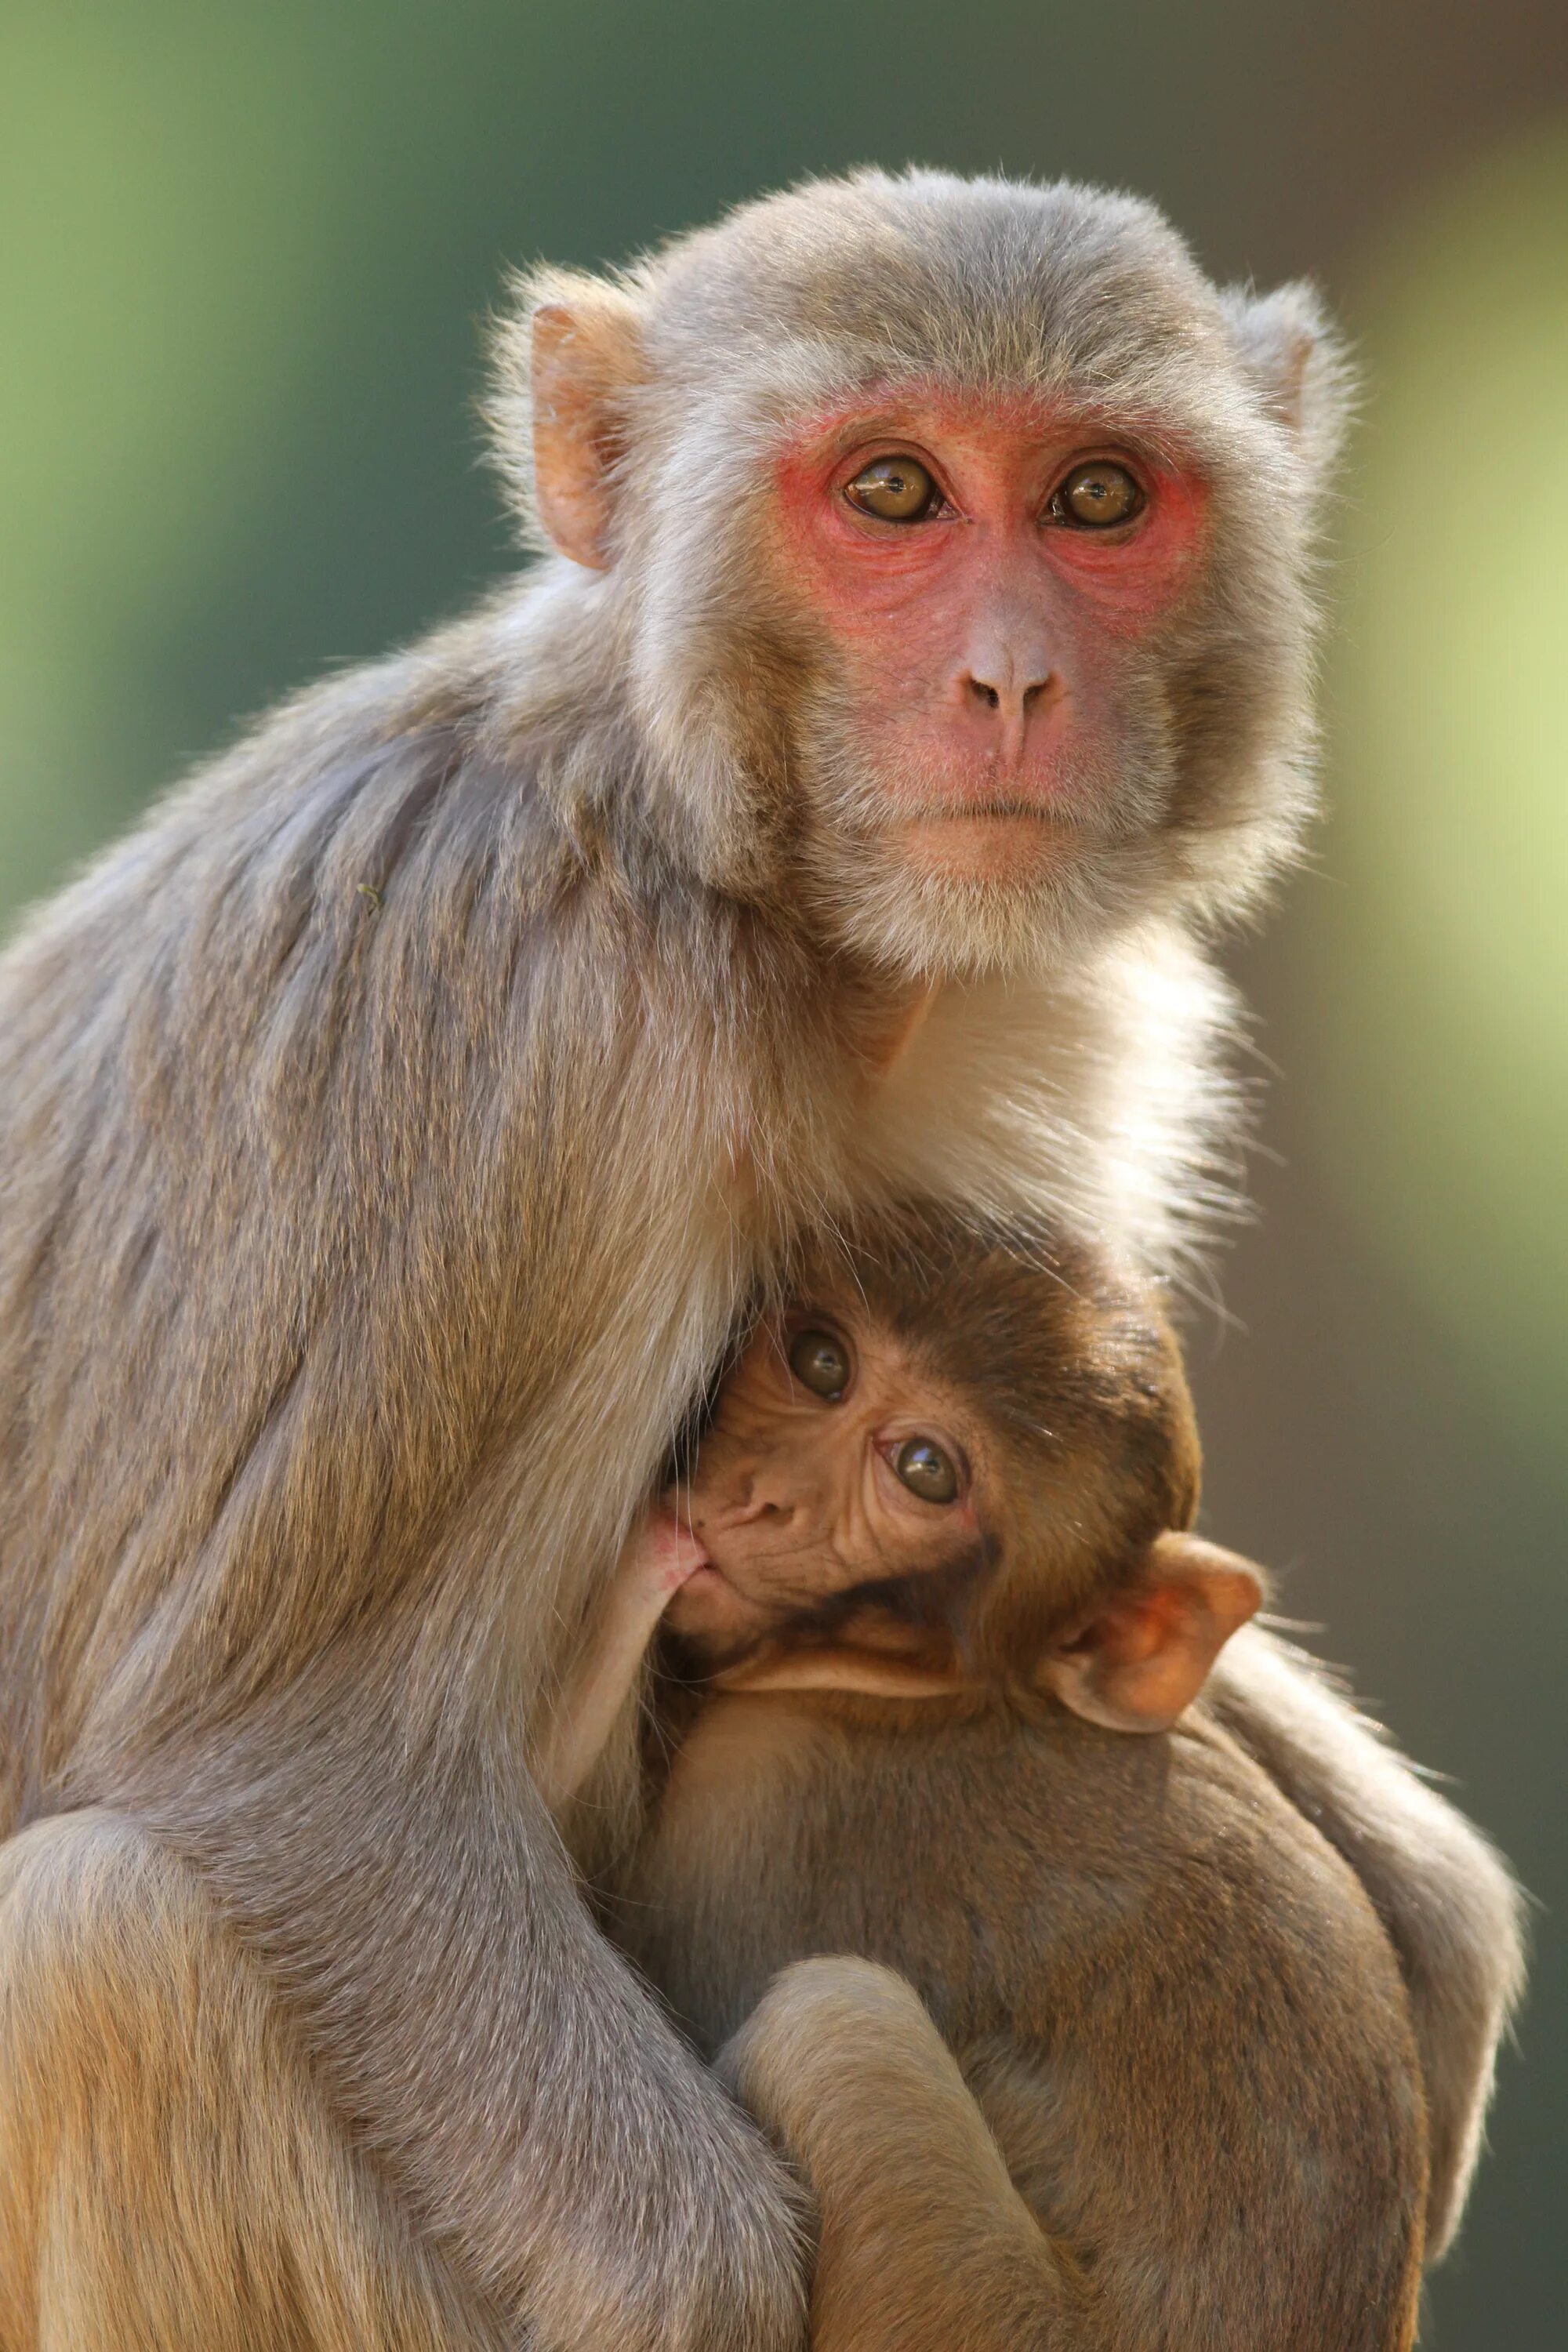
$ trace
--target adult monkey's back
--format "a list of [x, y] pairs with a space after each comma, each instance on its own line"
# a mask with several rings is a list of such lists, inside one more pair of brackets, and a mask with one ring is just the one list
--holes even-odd
[[[1303, 798], [1309, 509], [1340, 406], [1334, 362], [1306, 298], [1221, 299], [1144, 206], [1079, 191], [868, 175], [758, 205], [614, 282], [544, 274], [501, 339], [500, 454], [555, 555], [458, 631], [308, 695], [173, 800], [33, 924], [0, 979], [5, 1169], [0, 1235], [5, 1768], [5, 1940], [13, 2041], [48, 2092], [12, 2173], [12, 2245], [40, 2221], [71, 2128], [61, 2018], [157, 1997], [157, 1966], [101, 1989], [141, 1937], [186, 1956], [208, 1989], [167, 2094], [234, 2060], [200, 2044], [244, 1996], [309, 2056], [243, 2085], [247, 2128], [284, 2138], [321, 2084], [384, 2266], [402, 2213], [448, 2257], [466, 2315], [386, 2319], [389, 2343], [460, 2327], [563, 2347], [783, 2347], [800, 2327], [787, 2191], [761, 2142], [686, 2055], [589, 1925], [527, 1780], [526, 1749], [623, 1527], [750, 1286], [795, 1230], [882, 1186], [1048, 1210], [1162, 1257], [1203, 1160], [1208, 1041], [1221, 1001], [1185, 927], [1251, 890], [1289, 838]], [[247, 2186], [247, 2260], [290, 2228]], [[227, 2343], [216, 2290], [190, 2340]], [[95, 2095], [122, 2095], [105, 2053]]]

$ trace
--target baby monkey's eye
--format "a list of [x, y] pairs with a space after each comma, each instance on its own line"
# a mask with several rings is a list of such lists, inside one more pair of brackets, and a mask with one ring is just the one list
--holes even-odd
[[793, 1374], [808, 1390], [825, 1401], [840, 1401], [849, 1383], [850, 1369], [847, 1353], [841, 1342], [829, 1332], [809, 1328], [799, 1332], [790, 1345], [788, 1359]]
[[892, 1467], [900, 1481], [914, 1495], [930, 1503], [942, 1505], [956, 1500], [961, 1484], [956, 1467], [945, 1452], [930, 1438], [913, 1437], [903, 1442], [893, 1455]]
[[849, 502], [863, 512], [891, 522], [909, 523], [925, 520], [940, 502], [940, 489], [927, 467], [912, 457], [901, 455], [880, 457], [871, 462], [846, 486], [844, 495]]

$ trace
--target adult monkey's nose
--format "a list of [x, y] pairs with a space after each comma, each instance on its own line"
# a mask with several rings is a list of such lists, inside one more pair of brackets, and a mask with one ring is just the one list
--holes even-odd
[[1016, 731], [1030, 718], [1055, 700], [1060, 690], [1060, 672], [1043, 615], [1004, 599], [979, 615], [962, 656], [956, 679], [957, 698], [973, 714], [994, 713], [1001, 729]]
[[1058, 689], [1058, 673], [1048, 668], [1039, 675], [1016, 677], [1011, 665], [993, 664], [991, 676], [979, 676], [972, 668], [964, 673], [961, 682], [971, 702], [983, 709], [996, 712], [1003, 720], [1026, 720], [1047, 698], [1054, 699]]

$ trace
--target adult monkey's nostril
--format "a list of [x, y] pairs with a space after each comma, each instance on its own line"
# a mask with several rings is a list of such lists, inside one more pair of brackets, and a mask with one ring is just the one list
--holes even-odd
[[970, 673], [964, 682], [971, 700], [990, 711], [999, 711], [1007, 717], [1026, 719], [1043, 698], [1053, 698], [1058, 685], [1056, 673], [1048, 673], [1024, 684], [1016, 683], [1010, 675], [1001, 686]]

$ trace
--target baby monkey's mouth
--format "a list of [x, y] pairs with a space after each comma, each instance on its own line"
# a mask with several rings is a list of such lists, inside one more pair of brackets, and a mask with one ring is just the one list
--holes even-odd
[[770, 1674], [782, 1657], [856, 1654], [870, 1661], [952, 1675], [962, 1654], [961, 1619], [939, 1573], [931, 1574], [931, 1595], [922, 1607], [910, 1608], [907, 1579], [872, 1580], [826, 1596], [793, 1601], [762, 1600], [735, 1584], [716, 1563], [697, 1569], [678, 1591], [664, 1617], [662, 1644], [668, 1667], [680, 1682], [743, 1687], [755, 1673]]
[[783, 1613], [753, 1597], [716, 1561], [698, 1537], [692, 1548], [702, 1555], [673, 1592], [665, 1612], [664, 1624], [690, 1655], [707, 1662], [743, 1654], [773, 1632]]

